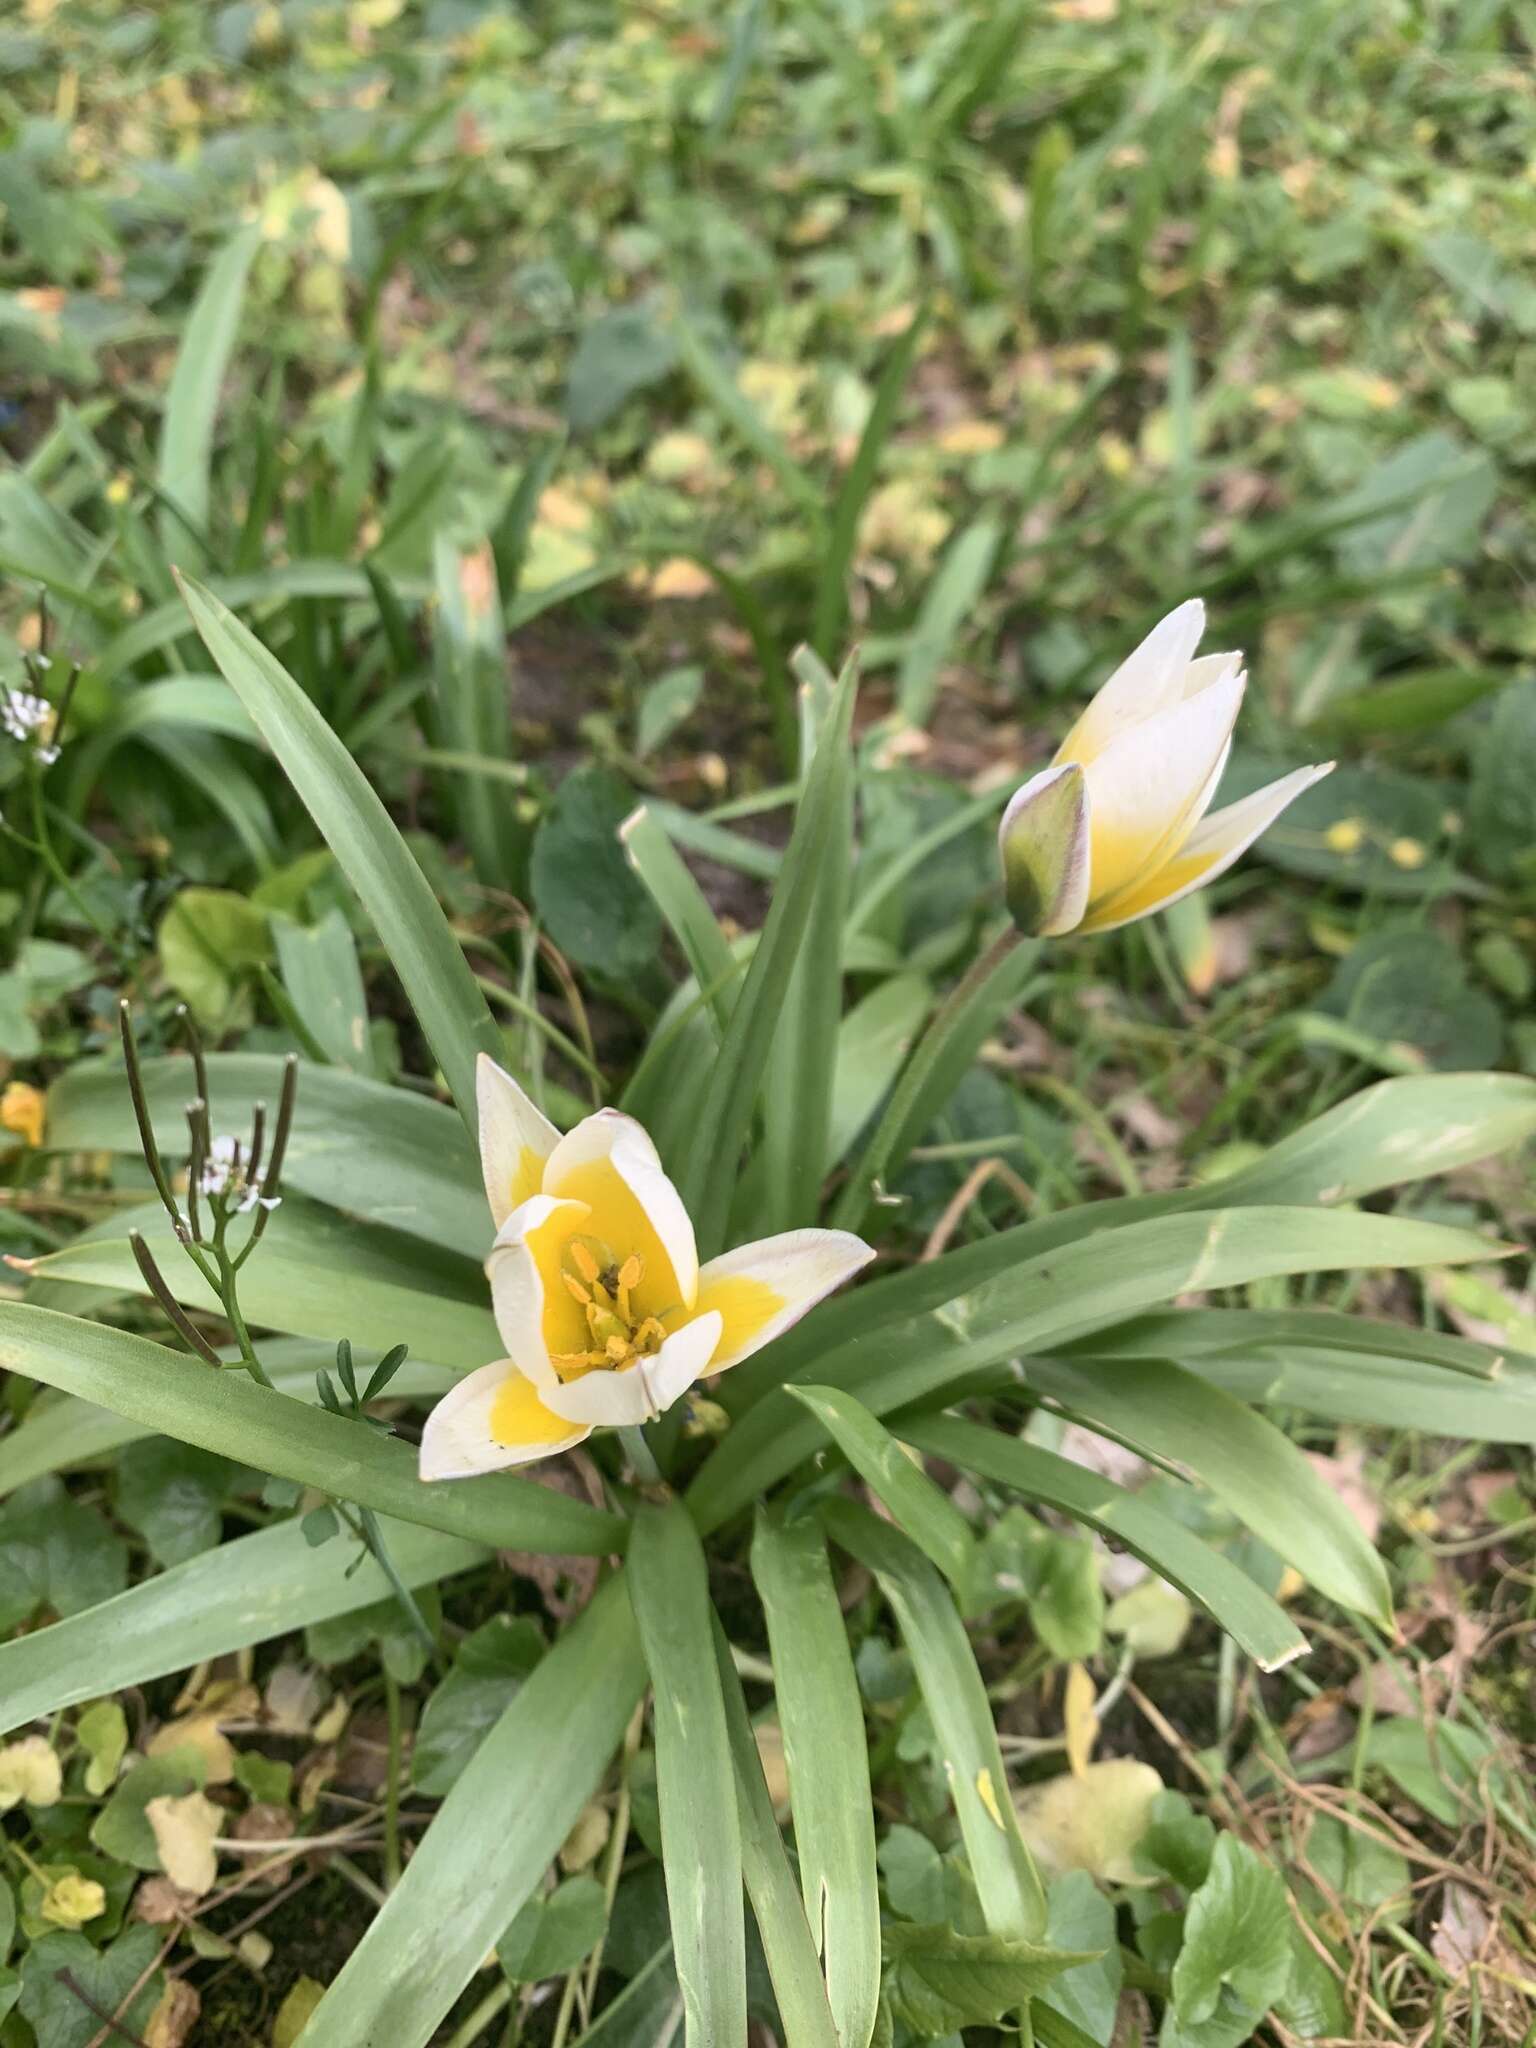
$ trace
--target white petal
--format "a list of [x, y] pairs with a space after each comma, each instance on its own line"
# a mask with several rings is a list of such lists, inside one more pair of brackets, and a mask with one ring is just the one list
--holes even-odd
[[1058, 751], [1057, 760], [1075, 760], [1086, 766], [1122, 731], [1178, 700], [1179, 680], [1190, 663], [1205, 627], [1204, 605], [1198, 600], [1189, 600], [1164, 617], [1101, 686]]
[[[493, 1313], [503, 1342], [542, 1391], [559, 1384], [550, 1359], [548, 1328], [550, 1304], [546, 1282], [554, 1283], [559, 1265], [555, 1244], [545, 1242], [545, 1233], [562, 1246], [572, 1233], [581, 1231], [589, 1216], [584, 1204], [537, 1194], [514, 1211], [502, 1225], [484, 1268], [491, 1285]], [[561, 1294], [552, 1303], [570, 1327], [561, 1331], [553, 1350], [575, 1350], [589, 1342], [579, 1310]]]
[[1214, 790], [1214, 779], [1224, 759], [1242, 699], [1245, 678], [1240, 674], [1230, 675], [1117, 737], [1086, 769], [1091, 820], [1090, 914], [1119, 892], [1138, 885], [1152, 866], [1160, 864], [1182, 845]]
[[[593, 1212], [591, 1230], [622, 1258], [635, 1251], [650, 1266], [659, 1252], [667, 1262], [676, 1291], [676, 1302], [645, 1303], [650, 1313], [669, 1306], [692, 1310], [697, 1292], [698, 1260], [693, 1226], [681, 1198], [665, 1172], [652, 1140], [639, 1123], [619, 1111], [606, 1109], [589, 1116], [559, 1141], [547, 1164], [543, 1183], [546, 1193], [588, 1202]], [[647, 1294], [662, 1283], [655, 1274], [644, 1284]], [[608, 1168], [622, 1186], [615, 1190]], [[647, 1227], [656, 1244], [646, 1244]]]
[[[587, 1425], [575, 1424], [562, 1431], [562, 1418], [550, 1415], [547, 1424], [539, 1426], [536, 1419], [542, 1410], [535, 1390], [509, 1359], [486, 1365], [460, 1381], [434, 1406], [425, 1423], [419, 1457], [419, 1474], [424, 1481], [459, 1478], [497, 1470], [556, 1454], [582, 1441], [591, 1432]], [[524, 1406], [531, 1410], [536, 1426], [523, 1441], [499, 1441], [492, 1428], [497, 1401], [520, 1379], [526, 1387]]]
[[1086, 909], [1090, 887], [1091, 828], [1085, 770], [1073, 763], [1051, 766], [1032, 777], [1013, 795], [1000, 821], [998, 842], [1008, 908], [1020, 929], [1030, 936], [1054, 936], [1073, 931]]
[[1148, 876], [1140, 887], [1104, 910], [1102, 923], [1092, 911], [1081, 928], [1085, 932], [1108, 931], [1163, 909], [1223, 874], [1298, 796], [1332, 771], [1333, 762], [1297, 770], [1202, 820], [1176, 855]]
[[720, 1347], [709, 1369], [719, 1372], [765, 1346], [877, 1256], [871, 1247], [850, 1232], [803, 1228], [743, 1246], [710, 1261], [700, 1272], [699, 1310], [717, 1310], [725, 1320]]
[[485, 1053], [479, 1054], [476, 1069], [479, 1142], [483, 1179], [494, 1222], [498, 1229], [513, 1211], [541, 1188], [545, 1161], [559, 1143], [559, 1130], [545, 1118], [513, 1078]]
[[708, 1370], [721, 1335], [722, 1319], [718, 1312], [700, 1315], [667, 1337], [654, 1355], [620, 1372], [598, 1368], [542, 1396], [558, 1414], [593, 1425], [616, 1427], [642, 1423], [664, 1412]]

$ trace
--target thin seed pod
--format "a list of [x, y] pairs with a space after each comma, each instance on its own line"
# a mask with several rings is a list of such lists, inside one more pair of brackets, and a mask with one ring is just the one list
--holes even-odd
[[134, 1230], [130, 1234], [130, 1243], [137, 1265], [159, 1306], [176, 1329], [207, 1363], [221, 1370], [223, 1363], [214, 1349], [192, 1323], [169, 1289], [142, 1234]]
[[187, 1004], [178, 1005], [174, 1015], [181, 1028], [193, 1062], [197, 1093], [205, 1106], [212, 1101], [201, 1034]]
[[189, 1147], [187, 1201], [187, 1216], [192, 1238], [195, 1243], [203, 1242], [198, 1201], [201, 1179], [207, 1157], [206, 1136], [206, 1105], [199, 1100], [187, 1105], [186, 1116], [189, 1132]]
[[247, 1173], [248, 1183], [253, 1187], [258, 1187], [265, 1138], [266, 1104], [258, 1100], [254, 1104]]
[[260, 1240], [272, 1208], [280, 1197], [281, 1174], [295, 1108], [299, 1063], [296, 1055], [290, 1054], [285, 1061], [282, 1085], [274, 1127], [270, 1159], [262, 1197], [258, 1202], [251, 1236], [240, 1256], [242, 1261]]
[[137, 1046], [132, 1027], [129, 1002], [124, 998], [119, 1005], [120, 1028], [129, 1089], [144, 1158], [156, 1190], [179, 1238], [186, 1242], [186, 1225], [174, 1198], [155, 1139], [143, 1085]]

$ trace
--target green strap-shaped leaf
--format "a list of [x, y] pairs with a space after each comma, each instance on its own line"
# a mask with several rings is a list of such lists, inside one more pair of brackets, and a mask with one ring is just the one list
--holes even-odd
[[641, 806], [622, 824], [620, 837], [627, 859], [678, 940], [719, 1029], [723, 1033], [735, 1003], [740, 975], [730, 945], [709, 903], [667, 833], [649, 807]]
[[239, 1372], [212, 1368], [135, 1335], [27, 1304], [0, 1302], [0, 1366], [77, 1395], [156, 1431], [387, 1514], [493, 1547], [578, 1555], [605, 1555], [623, 1548], [629, 1528], [623, 1519], [506, 1473], [432, 1485], [417, 1477], [415, 1455], [407, 1445], [363, 1425], [264, 1389]]
[[1088, 1361], [1036, 1359], [1028, 1370], [1031, 1390], [1053, 1396], [1072, 1413], [1146, 1452], [1189, 1468], [1232, 1513], [1328, 1597], [1393, 1628], [1391, 1591], [1380, 1557], [1342, 1501], [1280, 1430], [1234, 1397], [1164, 1360], [1124, 1360], [1107, 1367]]
[[[740, 1158], [768, 1062], [786, 982], [792, 970], [817, 897], [819, 871], [843, 815], [838, 793], [842, 786], [856, 683], [851, 664], [839, 683], [837, 697], [823, 727], [773, 901], [712, 1070], [702, 1091], [682, 1185], [699, 1233], [701, 1256], [709, 1257], [723, 1244]], [[813, 1159], [819, 1174], [821, 1153]]]
[[838, 2035], [804, 1905], [779, 1829], [730, 1648], [716, 1618], [714, 1625], [716, 1658], [736, 1785], [744, 1877], [778, 2004], [786, 2048], [866, 2048], [866, 2036], [854, 2041]]
[[[475, 1147], [450, 1107], [334, 1067], [300, 1063], [294, 1121], [285, 1157], [284, 1188], [465, 1254], [489, 1251], [492, 1230]], [[66, 1151], [108, 1150], [137, 1156], [140, 1142], [123, 1067], [117, 1059], [86, 1061], [67, 1070], [49, 1090], [45, 1139], [51, 1150]], [[216, 1131], [248, 1130], [256, 1101], [275, 1106], [281, 1092], [283, 1061], [274, 1055], [211, 1052], [206, 1058]], [[192, 1094], [190, 1063], [182, 1056], [143, 1060], [144, 1090], [157, 1138], [168, 1158], [186, 1155], [185, 1107]]]
[[742, 1413], [766, 1392], [830, 1349], [884, 1321], [927, 1312], [1037, 1258], [1082, 1240], [1160, 1217], [1258, 1205], [1342, 1204], [1434, 1172], [1444, 1172], [1514, 1146], [1536, 1131], [1536, 1078], [1498, 1073], [1426, 1075], [1378, 1082], [1287, 1137], [1241, 1174], [1162, 1195], [1119, 1198], [1083, 1205], [997, 1234], [862, 1287], [828, 1306], [722, 1380], [718, 1397], [733, 1415]]
[[786, 1390], [818, 1417], [851, 1465], [881, 1499], [895, 1521], [944, 1575], [959, 1597], [966, 1597], [975, 1545], [970, 1525], [951, 1499], [912, 1460], [897, 1439], [856, 1398], [835, 1388], [795, 1385]]
[[[918, 1314], [890, 1323], [880, 1321], [851, 1340], [805, 1359], [799, 1374], [853, 1393], [876, 1415], [919, 1402], [942, 1407], [947, 1391], [984, 1368], [1054, 1347], [1184, 1293], [1243, 1285], [1263, 1277], [1371, 1266], [1437, 1265], [1485, 1260], [1494, 1248], [1481, 1236], [1412, 1219], [1359, 1213], [1257, 1207], [1156, 1218], [1042, 1254]], [[771, 1395], [737, 1421], [690, 1488], [689, 1505], [702, 1530], [710, 1530], [782, 1478], [819, 1446], [820, 1426], [781, 1395]], [[860, 1293], [849, 1302], [856, 1325]]]
[[194, 536], [206, 533], [211, 499], [210, 480], [215, 423], [221, 387], [238, 329], [247, 276], [262, 237], [258, 226], [243, 227], [214, 259], [188, 317], [167, 394], [160, 441], [158, 487], [170, 504], [160, 507], [159, 524], [162, 542], [171, 561], [186, 563], [201, 556]]
[[1306, 1651], [1306, 1639], [1280, 1605], [1233, 1563], [1163, 1511], [1084, 1466], [996, 1430], [952, 1416], [929, 1416], [900, 1424], [901, 1438], [966, 1470], [1061, 1511], [1111, 1537], [1208, 1610], [1262, 1668], [1273, 1671]]
[[1046, 1928], [1046, 1903], [1040, 1879], [1021, 1837], [983, 1683], [954, 1600], [934, 1567], [902, 1532], [848, 1501], [832, 1500], [822, 1511], [835, 1540], [873, 1573], [894, 1612], [943, 1755], [946, 1776], [988, 1930], [1039, 1942]]
[[643, 1506], [635, 1517], [627, 1575], [652, 1689], [662, 1850], [676, 1970], [683, 1997], [688, 2048], [745, 2041], [747, 2029], [742, 1849], [731, 1753], [716, 1657], [705, 1559], [696, 1532], [679, 1502]]
[[430, 1826], [394, 1890], [300, 2035], [297, 2048], [424, 2048], [518, 1910], [527, 1902], [601, 1780], [643, 1690], [644, 1666], [623, 1579], [610, 1581], [535, 1670], [479, 1747]]
[[479, 1050], [501, 1056], [501, 1037], [432, 890], [366, 778], [310, 700], [265, 647], [211, 592], [186, 577], [181, 584], [190, 614], [212, 657], [260, 729], [327, 841], [379, 933], [467, 1127], [476, 1131], [475, 1058]]
[[[93, 1607], [0, 1646], [0, 1734], [88, 1699], [143, 1683], [389, 1598], [393, 1589], [377, 1563], [343, 1535], [312, 1548], [296, 1519], [215, 1547]], [[430, 1584], [490, 1559], [488, 1547], [385, 1518], [379, 1524], [392, 1564], [407, 1588]]]
[[821, 1530], [813, 1521], [781, 1523], [758, 1511], [750, 1564], [768, 1624], [776, 1697], [790, 1786], [805, 1912], [821, 1953], [829, 2001], [844, 2048], [867, 2048], [878, 2009], [881, 1975], [879, 1890], [866, 1735], [858, 1684]]

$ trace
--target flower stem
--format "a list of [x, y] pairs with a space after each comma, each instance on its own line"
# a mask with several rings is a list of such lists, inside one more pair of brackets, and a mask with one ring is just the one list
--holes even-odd
[[403, 1737], [403, 1722], [400, 1686], [386, 1663], [383, 1668], [388, 1729], [388, 1739], [384, 1823], [384, 1869], [386, 1890], [392, 1890], [401, 1878], [403, 1868], [400, 1843], [399, 1808]]

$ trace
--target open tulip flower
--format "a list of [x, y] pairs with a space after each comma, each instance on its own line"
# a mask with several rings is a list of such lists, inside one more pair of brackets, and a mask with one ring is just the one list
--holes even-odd
[[583, 1441], [595, 1427], [637, 1425], [664, 1412], [704, 1375], [718, 1373], [761, 1348], [874, 1257], [871, 1247], [847, 1231], [800, 1229], [737, 1248], [700, 1267], [692, 1222], [647, 1133], [633, 1118], [605, 1108], [561, 1136], [507, 1074], [482, 1054], [477, 1075], [482, 1170], [497, 1234], [487, 1265], [497, 1323], [509, 1356], [467, 1375], [435, 1406], [424, 1429], [419, 1466], [424, 1480], [469, 1476], [553, 1455]]
[[1296, 770], [1224, 809], [1206, 816], [1226, 763], [1246, 681], [1239, 652], [1194, 657], [1206, 621], [1202, 603], [1190, 600], [1165, 617], [1098, 691], [1064, 741], [1052, 764], [1023, 785], [1008, 804], [999, 831], [1009, 910], [1024, 932], [1041, 936], [1108, 931], [1167, 907], [1222, 874], [1297, 796], [1330, 771], [1332, 763]]

